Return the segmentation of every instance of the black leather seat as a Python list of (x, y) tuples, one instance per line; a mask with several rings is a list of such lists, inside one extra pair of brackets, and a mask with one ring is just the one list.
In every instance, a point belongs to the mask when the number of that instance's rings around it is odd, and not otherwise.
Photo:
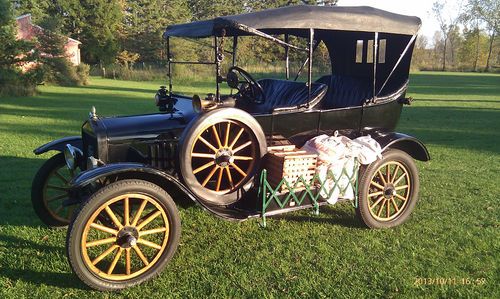
[[(240, 103), (238, 106), (250, 113), (264, 114), (271, 113), (276, 109), (282, 109), (286, 108), (295, 109), (297, 106), (308, 103), (308, 86), (303, 82), (299, 82), (276, 79), (262, 79), (258, 81), (264, 91), (266, 99), (264, 103), (258, 104)], [(319, 104), (327, 92), (328, 86), (322, 83), (312, 83), (311, 98), (309, 107), (313, 107)]]
[(328, 86), (328, 91), (320, 106), (321, 109), (327, 109), (342, 108), (360, 106), (368, 99), (372, 98), (373, 90), (372, 88), (373, 84), (368, 80), (359, 78), (344, 76), (332, 75), (328, 75), (320, 78), (315, 82), (329, 85)]

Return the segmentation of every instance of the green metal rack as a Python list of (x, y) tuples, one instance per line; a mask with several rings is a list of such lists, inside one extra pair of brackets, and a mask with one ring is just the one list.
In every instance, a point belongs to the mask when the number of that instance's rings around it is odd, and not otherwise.
[[(326, 179), (322, 180), (317, 172), (310, 181), (306, 181), (301, 175), (292, 185), (285, 177), (280, 181), (278, 185), (273, 188), (267, 179), (267, 170), (263, 169), (260, 176), (259, 196), (261, 197), (261, 216), (262, 220), (261, 225), (267, 227), (266, 216), (270, 214), (268, 210), (270, 204), (275, 202), (280, 209), (272, 211), (273, 215), (284, 213), (288, 211), (287, 207), (292, 199), (298, 205), (298, 209), (313, 208), (316, 215), (319, 215), (319, 206), (326, 203), (326, 200), (322, 200), (323, 195), (327, 194), (326, 198), (330, 198), (337, 188), (340, 194), (344, 194), (351, 187), (355, 198), (351, 202), (356, 209), (358, 206), (358, 182), (359, 162), (355, 158), (352, 171), (348, 171), (345, 166), (342, 169), (341, 173), (336, 177), (332, 171), (328, 169)], [(339, 182), (344, 178), (347, 178), (348, 182), (344, 187), (339, 186)], [(290, 192), (284, 193), (279, 191), (284, 184)], [(311, 204), (302, 206), (302, 205), (307, 198)], [(333, 181), (333, 186), (329, 187), (326, 186), (329, 181)]]

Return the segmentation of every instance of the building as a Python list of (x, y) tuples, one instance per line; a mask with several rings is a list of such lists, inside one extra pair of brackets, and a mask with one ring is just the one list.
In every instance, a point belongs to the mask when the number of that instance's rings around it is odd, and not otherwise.
[[(32, 23), (31, 18), (31, 14), (26, 14), (16, 18), (17, 28), (18, 29), (17, 36), (18, 39), (30, 40), (38, 34), (44, 30), (41, 27)], [(79, 65), (81, 62), (80, 48), (81, 42), (77, 40), (68, 37), (65, 47), (66, 53), (68, 58), (73, 65)]]

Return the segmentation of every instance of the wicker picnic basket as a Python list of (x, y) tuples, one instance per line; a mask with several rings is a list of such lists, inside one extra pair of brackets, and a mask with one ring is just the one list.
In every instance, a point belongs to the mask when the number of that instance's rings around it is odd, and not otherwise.
[[(268, 175), (267, 179), (272, 187), (276, 188), (284, 178), (294, 190), (294, 192), (302, 190), (305, 185), (301, 182), (297, 183), (297, 181), (301, 176), (306, 182), (310, 182), (313, 178), (316, 170), (317, 162), (317, 155), (296, 149), (294, 145), (285, 145), (281, 146), (273, 146), (268, 148), (269, 151), (265, 159), (265, 168), (267, 169)], [(288, 188), (286, 184), (282, 184), (277, 192), (289, 192)]]

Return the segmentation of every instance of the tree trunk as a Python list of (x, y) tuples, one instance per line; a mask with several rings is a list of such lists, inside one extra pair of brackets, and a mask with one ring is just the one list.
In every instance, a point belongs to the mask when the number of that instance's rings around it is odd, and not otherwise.
[(495, 32), (494, 30), (490, 38), (489, 51), (486, 64), (485, 71), (489, 71), (490, 67), (490, 61), (493, 45), (494, 40), (495, 36)]
[(473, 66), (474, 72), (477, 72), (477, 65), (479, 58), (480, 40), (480, 31), (478, 27), (476, 26), (477, 39), (476, 44), (476, 51), (475, 60)]
[(442, 71), (445, 71), (446, 69), (446, 59), (447, 43), (447, 38), (444, 39), (443, 56), (443, 60)]

